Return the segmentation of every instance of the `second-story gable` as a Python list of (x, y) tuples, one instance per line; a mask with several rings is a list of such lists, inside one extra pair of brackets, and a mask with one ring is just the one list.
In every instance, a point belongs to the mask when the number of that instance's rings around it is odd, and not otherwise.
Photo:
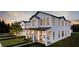
[(29, 20), (33, 20), (33, 18), (35, 18), (39, 21), (34, 21), (38, 23), (37, 25), (42, 26), (65, 26), (65, 22), (70, 23), (70, 22), (66, 20), (63, 16), (59, 17), (46, 13), (39, 11)]
[[(39, 13), (37, 12), (34, 16), (32, 16), (32, 18), (30, 19), (32, 24), (34, 24), (34, 23), (40, 27), (40, 26), (43, 27), (46, 26), (47, 27), (51, 26), (53, 24), (51, 22), (52, 17), (50, 16), (45, 14), (47, 14)], [(38, 13), (38, 14), (37, 14)], [(37, 23), (37, 24), (36, 23)]]
[(70, 26), (70, 22), (66, 20), (65, 19), (62, 15), (62, 17), (58, 17), (50, 14), (39, 11), (40, 12), (38, 12), (29, 19), (29, 21), (24, 23), (25, 25), (24, 26), (28, 28), (29, 27), (37, 27), (35, 28), (42, 27), (53, 27), (51, 26), (60, 27), (65, 27)]
[(38, 21), (39, 19), (34, 16), (33, 17), (30, 21), (31, 23), (31, 27), (38, 27)]

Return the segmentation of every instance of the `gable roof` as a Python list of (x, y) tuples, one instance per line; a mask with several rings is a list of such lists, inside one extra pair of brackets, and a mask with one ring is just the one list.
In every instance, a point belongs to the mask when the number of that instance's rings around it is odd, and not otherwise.
[(39, 19), (41, 18), (37, 16), (35, 16), (39, 13), (41, 13), (54, 17), (59, 19), (63, 19), (62, 18), (66, 21), (72, 23), (70, 21), (66, 20), (64, 16), (58, 17), (54, 15), (49, 14), (41, 11), (37, 11), (36, 14), (32, 16), (29, 20), (30, 20), (34, 17), (38, 18)]

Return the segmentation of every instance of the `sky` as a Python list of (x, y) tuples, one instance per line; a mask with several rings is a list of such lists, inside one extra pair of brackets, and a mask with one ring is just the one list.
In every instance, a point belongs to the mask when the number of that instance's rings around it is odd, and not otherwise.
[[(0, 17), (6, 18), (3, 20), (8, 23), (11, 23), (15, 21), (19, 21), (24, 20), (25, 21), (30, 20), (28, 19), (38, 11), (0, 11)], [(79, 11), (42, 11), (56, 16), (63, 16), (68, 20), (79, 20)]]

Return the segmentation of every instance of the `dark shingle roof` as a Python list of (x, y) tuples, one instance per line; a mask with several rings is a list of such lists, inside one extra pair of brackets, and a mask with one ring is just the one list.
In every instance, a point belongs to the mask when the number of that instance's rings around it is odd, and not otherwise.
[(59, 19), (63, 19), (62, 18), (66, 21), (71, 22), (67, 20), (66, 20), (64, 16), (58, 17), (54, 15), (49, 14), (41, 11), (36, 11), (38, 12), (29, 19), (30, 20), (34, 17), (39, 18), (37, 19), (41, 19), (37, 16), (35, 16), (39, 13), (41, 13), (46, 14)]

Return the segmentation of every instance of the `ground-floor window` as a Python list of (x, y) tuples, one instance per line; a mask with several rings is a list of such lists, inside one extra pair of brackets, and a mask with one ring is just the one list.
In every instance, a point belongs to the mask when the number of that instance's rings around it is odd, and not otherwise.
[(53, 39), (55, 39), (55, 32), (53, 32)]
[(62, 38), (64, 35), (64, 31), (62, 31)]
[(58, 38), (60, 38), (60, 30), (58, 33)]

